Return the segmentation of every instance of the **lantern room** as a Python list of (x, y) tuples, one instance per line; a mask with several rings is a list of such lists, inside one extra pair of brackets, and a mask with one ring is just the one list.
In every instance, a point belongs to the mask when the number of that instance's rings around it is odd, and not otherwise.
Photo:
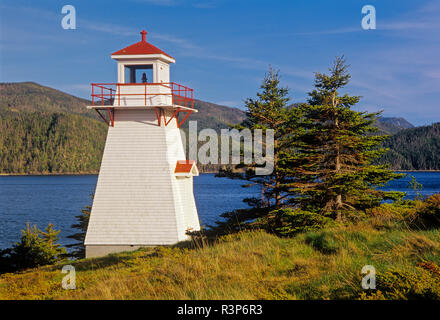
[(193, 89), (170, 81), (170, 64), (176, 62), (173, 57), (146, 41), (147, 32), (142, 29), (140, 41), (115, 52), (111, 54), (111, 58), (117, 61), (118, 83), (92, 83), (92, 105), (88, 107), (97, 111), (104, 121), (114, 127), (114, 110), (120, 108), (154, 108), (157, 118), (158, 125), (167, 125), (176, 118), (178, 128), (192, 112), (198, 112), (194, 108)]
[(115, 52), (110, 57), (118, 62), (118, 83), (166, 83), (170, 82), (170, 63), (175, 63), (175, 59), (160, 49), (151, 44), (146, 41), (147, 32), (143, 29), (140, 36), (142, 36), (141, 41)]

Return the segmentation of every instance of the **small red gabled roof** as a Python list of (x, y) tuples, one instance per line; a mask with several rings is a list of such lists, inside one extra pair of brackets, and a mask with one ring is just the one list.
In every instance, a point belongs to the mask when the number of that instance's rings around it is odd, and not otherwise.
[(191, 174), (198, 175), (198, 171), (195, 165), (195, 161), (193, 160), (178, 160), (176, 164), (175, 173), (178, 174)]
[(131, 55), (152, 54), (163, 54), (173, 59), (175, 59), (160, 49), (151, 44), (147, 42), (146, 41), (146, 36), (147, 32), (144, 30), (140, 32), (142, 36), (142, 40), (141, 41), (115, 52), (111, 54), (114, 55)]

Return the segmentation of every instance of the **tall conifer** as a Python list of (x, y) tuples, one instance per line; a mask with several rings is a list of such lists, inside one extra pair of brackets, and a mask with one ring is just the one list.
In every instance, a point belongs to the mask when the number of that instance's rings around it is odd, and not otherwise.
[(402, 196), (402, 193), (380, 191), (376, 189), (391, 180), (402, 176), (391, 171), (384, 165), (373, 165), (372, 161), (382, 155), (386, 150), (380, 147), (381, 143), (388, 137), (373, 134), (377, 129), (373, 124), (380, 112), (372, 113), (353, 111), (352, 107), (359, 102), (360, 96), (341, 95), (339, 91), (349, 83), (350, 77), (344, 57), (337, 57), (328, 74), (316, 73), (315, 82), (315, 89), (309, 93), (309, 102), (301, 107), (303, 113), (301, 126), (303, 131), (298, 140), (297, 150), (298, 154), (298, 161), (293, 165), (298, 167), (296, 175), (300, 181), (295, 183), (295, 189), (301, 196), (297, 199), (304, 209), (329, 213), (333, 213), (337, 219), (341, 219), (343, 210), (363, 209), (375, 206), (385, 199), (395, 199)]
[[(244, 187), (250, 187), (255, 186), (261, 190), (260, 196), (244, 199), (251, 209), (241, 209), (226, 213), (221, 216), (227, 219), (225, 223), (218, 223), (221, 228), (229, 227), (229, 231), (239, 229), (242, 222), (267, 216), (270, 212), (285, 205), (289, 202), (288, 190), (291, 182), (293, 169), (280, 165), (288, 160), (291, 154), (292, 140), (294, 133), (294, 128), (287, 125), (295, 115), (289, 106), (288, 88), (281, 87), (279, 73), (270, 68), (263, 81), (256, 99), (249, 98), (245, 102), (247, 119), (236, 129), (249, 129), (254, 133), (254, 129), (261, 129), (263, 133), (263, 141), (266, 141), (265, 133), (269, 129), (274, 130), (273, 157), (273, 171), (265, 175), (257, 175), (256, 168), (265, 166), (255, 162), (248, 164), (241, 163), (233, 168), (230, 167), (221, 171), (219, 175), (247, 181)], [(270, 147), (263, 142), (263, 149)]]

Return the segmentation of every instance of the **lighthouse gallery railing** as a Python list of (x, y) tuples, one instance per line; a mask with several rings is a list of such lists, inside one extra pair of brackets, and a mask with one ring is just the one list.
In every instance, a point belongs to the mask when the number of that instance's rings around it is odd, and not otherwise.
[[(92, 83), (92, 106), (96, 106), (100, 105), (105, 106), (121, 106), (121, 97), (123, 98), (129, 96), (138, 98), (142, 98), (147, 106), (148, 97), (157, 96), (167, 96), (171, 98), (172, 104), (194, 109), (194, 102), (193, 89), (187, 87), (173, 82), (168, 83)], [(127, 86), (137, 86), (145, 88), (142, 93), (127, 93), (125, 92), (121, 93), (121, 88), (126, 87)], [(167, 92), (153, 92), (152, 87), (156, 88), (160, 87), (165, 88)]]

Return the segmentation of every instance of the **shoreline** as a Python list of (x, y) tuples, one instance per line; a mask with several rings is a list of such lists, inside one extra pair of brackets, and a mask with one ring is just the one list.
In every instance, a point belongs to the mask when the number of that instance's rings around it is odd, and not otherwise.
[[(98, 172), (74, 172), (70, 173), (0, 173), (0, 177), (5, 176), (5, 177), (10, 176), (80, 176), (97, 175), (100, 173)], [(430, 173), (440, 172), (440, 170), (395, 170), (395, 172), (409, 173), (410, 172), (432, 172)], [(211, 172), (212, 171), (208, 172), (199, 172), (202, 174), (212, 174), (218, 173), (213, 171)]]
[(440, 170), (395, 170), (395, 172), (440, 172)]
[(98, 172), (94, 173), (86, 172), (84, 173), (0, 173), (0, 177), (3, 176), (78, 176), (93, 175), (97, 175), (100, 173)]

